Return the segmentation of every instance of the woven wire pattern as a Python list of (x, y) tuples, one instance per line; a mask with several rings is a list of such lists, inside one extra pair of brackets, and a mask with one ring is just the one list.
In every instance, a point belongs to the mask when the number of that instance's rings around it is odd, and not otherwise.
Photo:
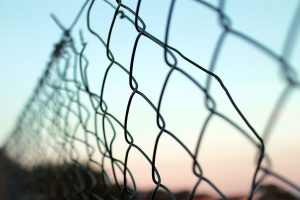
[[(279, 54), (256, 39), (231, 27), (234, 20), (227, 15), (225, 7), (226, 1), (220, 0), (217, 6), (206, 1), (196, 0), (194, 4), (216, 15), (220, 32), (208, 66), (204, 66), (191, 58), (169, 42), (172, 35), (172, 20), (176, 14), (176, 0), (172, 0), (168, 6), (166, 24), (162, 25), (164, 32), (164, 38), (158, 38), (148, 30), (147, 23), (143, 21), (141, 8), (144, 2), (140, 0), (135, 2), (135, 10), (121, 1), (113, 2), (105, 0), (101, 1), (89, 0), (83, 4), (73, 22), (67, 29), (54, 14), (52, 17), (62, 31), (61, 39), (55, 46), (47, 66), (32, 95), (20, 116), (5, 149), (8, 155), (23, 166), (32, 167), (49, 166), (48, 170), (41, 170), (35, 176), (31, 176), (30, 188), (48, 195), (49, 199), (142, 199), (133, 174), (128, 166), (129, 158), (133, 151), (138, 151), (145, 161), (151, 168), (151, 175), (154, 186), (150, 199), (158, 199), (157, 195), (159, 190), (164, 190), (170, 199), (177, 199), (173, 191), (163, 182), (157, 163), (161, 138), (167, 135), (168, 139), (179, 145), (190, 159), (193, 173), (197, 180), (190, 190), (189, 199), (193, 199), (201, 184), (206, 183), (217, 193), (219, 198), (228, 199), (227, 195), (210, 178), (205, 175), (199, 156), (202, 142), (206, 136), (206, 129), (214, 124), (214, 119), (218, 118), (236, 130), (256, 149), (255, 168), (252, 174), (252, 183), (249, 189), (248, 199), (252, 199), (257, 189), (267, 177), (271, 176), (296, 191), (300, 192), (300, 186), (288, 179), (282, 174), (272, 169), (272, 158), (267, 155), (265, 146), (272, 134), (273, 128), (279, 120), (278, 114), (288, 102), (292, 93), (297, 93), (300, 85), (295, 68), (288, 62), (297, 36), (300, 18), (300, 6), (296, 11), (290, 26), (289, 32), (284, 45), (283, 51)], [(270, 58), (280, 70), (280, 74), (284, 88), (280, 94), (266, 122), (264, 130), (258, 133), (252, 124), (242, 112), (222, 78), (216, 72), (216, 67), (225, 42), (230, 37), (242, 41), (255, 48), (257, 52)], [(200, 130), (194, 146), (187, 146), (178, 135), (169, 130), (162, 109), (164, 102), (164, 97), (168, 90), (168, 84), (174, 75), (178, 74), (196, 87), (198, 92), (204, 98), (202, 103), (206, 110), (205, 119), (199, 126)], [(135, 77), (135, 71), (139, 67), (135, 63), (136, 56), (139, 51), (139, 45), (141, 40), (147, 40), (161, 49), (161, 54), (164, 60), (164, 65), (158, 67), (165, 68), (166, 72), (156, 102), (138, 86), (143, 81)], [(134, 100), (138, 97), (148, 106), (155, 116), (156, 131), (152, 154), (147, 153), (143, 148), (136, 143), (129, 127), (131, 113), (134, 108)], [(116, 101), (126, 102), (126, 110), (121, 116), (111, 111), (106, 96), (109, 92), (109, 78), (115, 69), (123, 76), (127, 77), (130, 94), (126, 99), (121, 98)], [(123, 63), (117, 59), (115, 49), (111, 48), (115, 28), (119, 20), (127, 22), (128, 29), (136, 31), (136, 36), (132, 45), (130, 62)], [(87, 49), (90, 44), (84, 39), (87, 33), (96, 38), (98, 44), (106, 55), (105, 65), (98, 66), (105, 70), (99, 77), (101, 87), (100, 91), (93, 91), (88, 71), (91, 65)], [(93, 27), (91, 17), (97, 3), (105, 5), (114, 12), (106, 37), (101, 35), (96, 31), (102, 27)], [(217, 101), (211, 93), (212, 84), (216, 84), (224, 93), (230, 106), (241, 120), (243, 125), (217, 109)], [(203, 82), (185, 69), (184, 65), (189, 65), (204, 76)], [(79, 23), (80, 19), (84, 19), (86, 24), (86, 33), (73, 31)], [(116, 143), (116, 138), (122, 138), (126, 148), (122, 149)], [(117, 150), (124, 152), (124, 156), (121, 160), (116, 154)], [(52, 189), (48, 189), (48, 185), (52, 185)]]

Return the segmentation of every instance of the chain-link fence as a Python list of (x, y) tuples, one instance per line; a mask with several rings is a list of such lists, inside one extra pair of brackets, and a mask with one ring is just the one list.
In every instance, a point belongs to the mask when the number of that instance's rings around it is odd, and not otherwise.
[[(219, 182), (206, 173), (206, 161), (217, 160), (215, 164), (225, 163), (216, 167), (222, 174), (222, 168), (235, 165), (234, 169), (248, 175), (245, 184), (248, 189), (247, 199), (252, 199), (267, 180), (272, 179), (297, 195), (300, 191), (299, 182), (285, 176), (285, 171), (276, 171), (272, 163), (274, 155), (268, 144), (274, 132), (288, 138), (293, 121), (282, 117), (289, 104), (299, 107), (298, 103), (291, 103), (293, 94), (297, 94), (300, 85), (298, 78), (294, 52), (296, 52), (300, 17), (300, 7), (288, 12), (295, 12), (289, 20), (285, 39), (282, 43), (282, 51), (250, 34), (234, 28), (235, 19), (230, 12), (225, 9), (225, 5), (237, 3), (220, 0), (217, 4), (199, 0), (193, 1), (168, 1), (162, 2), (140, 1), (99, 1), (91, 0), (85, 2), (70, 26), (66, 27), (56, 16), (52, 15), (54, 21), (62, 31), (61, 39), (55, 46), (49, 62), (30, 99), (20, 115), (13, 132), (4, 149), (16, 168), (17, 180), (15, 184), (24, 198), (45, 199), (196, 199), (202, 191), (202, 184), (218, 198), (226, 199), (230, 197)], [(167, 181), (168, 173), (165, 169), (169, 169), (172, 177), (182, 173), (182, 182), (190, 182), (188, 190), (185, 194), (177, 194), (174, 185), (181, 185), (179, 180)], [(223, 183), (230, 185), (239, 175), (231, 171)], [(182, 159), (189, 168), (185, 169), (174, 161)], [(234, 156), (245, 147), (249, 153), (241, 153), (242, 157)], [(241, 159), (225, 161), (232, 156)], [(232, 149), (228, 155), (222, 153), (227, 149)], [(285, 129), (278, 128), (281, 123), (285, 123)], [(146, 194), (144, 185), (148, 186), (150, 192)], [(299, 155), (293, 155), (295, 160), (299, 160)], [(270, 31), (268, 38), (275, 34)], [(258, 1), (252, 4), (257, 5), (262, 3)], [(267, 12), (272, 13), (271, 5)], [(244, 164), (250, 167), (244, 169)]]

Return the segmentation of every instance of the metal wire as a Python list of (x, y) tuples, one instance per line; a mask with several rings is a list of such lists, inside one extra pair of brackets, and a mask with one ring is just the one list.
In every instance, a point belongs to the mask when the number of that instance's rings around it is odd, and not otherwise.
[[(273, 177), (300, 193), (300, 186), (272, 169), (271, 159), (266, 153), (265, 146), (272, 134), (274, 125), (279, 121), (277, 113), (288, 103), (291, 93), (298, 92), (300, 84), (294, 67), (289, 62), (299, 30), (300, 3), (291, 24), (282, 53), (278, 54), (270, 48), (249, 35), (233, 28), (231, 19), (225, 10), (226, 0), (220, 0), (217, 6), (206, 1), (196, 0), (197, 4), (215, 14), (218, 18), (219, 27), (221, 31), (212, 55), (209, 66), (203, 66), (186, 55), (180, 50), (170, 44), (172, 20), (176, 13), (176, 0), (170, 0), (163, 41), (147, 30), (146, 25), (141, 16), (141, 7), (143, 1), (137, 0), (135, 11), (120, 0), (115, 2), (103, 0), (114, 12), (106, 40), (97, 31), (100, 27), (94, 27), (91, 23), (91, 14), (95, 6), (95, 0), (86, 0), (70, 26), (66, 28), (54, 14), (52, 18), (62, 31), (61, 39), (55, 46), (47, 66), (32, 95), (20, 116), (12, 134), (5, 147), (6, 152), (11, 158), (24, 167), (38, 169), (25, 184), (30, 185), (31, 190), (46, 195), (41, 199), (143, 199), (136, 184), (134, 176), (128, 165), (129, 158), (133, 151), (138, 151), (151, 167), (152, 180), (155, 185), (151, 194), (151, 199), (157, 199), (161, 190), (165, 191), (170, 199), (177, 199), (175, 193), (162, 181), (160, 172), (157, 166), (158, 150), (162, 136), (166, 136), (181, 146), (185, 153), (192, 161), (192, 169), (197, 181), (190, 190), (189, 199), (193, 199), (201, 183), (206, 183), (223, 199), (228, 199), (224, 191), (205, 175), (198, 158), (202, 141), (207, 131), (207, 127), (212, 124), (214, 118), (220, 119), (235, 129), (249, 141), (257, 151), (257, 157), (251, 185), (249, 189), (248, 199), (252, 199), (258, 188), (264, 181), (266, 177)], [(262, 133), (258, 133), (254, 127), (243, 113), (220, 76), (216, 72), (217, 63), (224, 46), (224, 42), (229, 36), (242, 40), (255, 48), (261, 54), (268, 56), (278, 64), (286, 85), (273, 109)], [(195, 147), (188, 146), (174, 133), (167, 128), (167, 124), (161, 111), (168, 85), (174, 74), (180, 74), (194, 85), (203, 96), (205, 100), (204, 105), (208, 113), (202, 126)], [(164, 66), (160, 66), (168, 69), (160, 91), (158, 102), (154, 102), (144, 91), (139, 88), (139, 82), (134, 76), (136, 54), (139, 50), (138, 45), (142, 38), (147, 40), (163, 49)], [(156, 125), (158, 130), (151, 157), (135, 141), (128, 126), (129, 120), (129, 114), (133, 108), (133, 99), (140, 97), (152, 109), (156, 116)], [(89, 62), (89, 56), (85, 49), (89, 44), (85, 41), (83, 33), (80, 31), (80, 40), (76, 39), (74, 29), (81, 19), (85, 19), (88, 33), (97, 39), (106, 52), (107, 66), (100, 66), (106, 70), (99, 78), (102, 82), (100, 91), (93, 91), (90, 86), (91, 82), (88, 74)], [(128, 77), (128, 83), (131, 93), (128, 99), (119, 99), (127, 102), (125, 115), (121, 119), (114, 113), (110, 112), (105, 96), (107, 91), (108, 77), (115, 68)], [(135, 30), (137, 34), (132, 48), (129, 66), (116, 58), (111, 46), (117, 19), (127, 21)], [(217, 103), (211, 92), (212, 81), (217, 83), (226, 96), (231, 106), (244, 124), (242, 125), (217, 109)], [(186, 64), (192, 65), (198, 71), (206, 76), (204, 85), (182, 66)], [(122, 130), (123, 139), (127, 144), (127, 149), (116, 149), (116, 137), (120, 137), (120, 129)], [(116, 157), (116, 151), (126, 152), (123, 161)], [(108, 167), (112, 173), (107, 172)]]

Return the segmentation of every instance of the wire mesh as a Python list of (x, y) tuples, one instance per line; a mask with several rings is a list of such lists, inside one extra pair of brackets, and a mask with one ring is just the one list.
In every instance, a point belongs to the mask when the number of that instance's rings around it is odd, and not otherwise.
[[(216, 126), (215, 119), (220, 120), (231, 127), (245, 138), (251, 148), (255, 149), (254, 168), (251, 172), (252, 176), (247, 198), (252, 199), (260, 186), (270, 176), (300, 194), (300, 187), (272, 167), (272, 157), (268, 155), (266, 143), (270, 140), (275, 126), (280, 120), (280, 116), (292, 94), (297, 93), (300, 85), (295, 66), (291, 65), (290, 60), (298, 36), (300, 13), (300, 6), (296, 11), (289, 28), (282, 52), (278, 53), (254, 37), (233, 28), (234, 19), (231, 19), (225, 9), (226, 0), (221, 0), (215, 5), (206, 1), (199, 0), (193, 1), (196, 8), (203, 9), (211, 14), (217, 19), (219, 32), (209, 62), (204, 66), (202, 62), (190, 57), (190, 55), (173, 45), (172, 34), (173, 21), (177, 14), (176, 6), (180, 1), (170, 0), (166, 11), (166, 24), (162, 24), (163, 38), (157, 37), (143, 19), (143, 1), (130, 2), (120, 1), (113, 2), (105, 0), (101, 1), (86, 0), (71, 24), (67, 29), (54, 14), (53, 19), (62, 32), (61, 38), (54, 48), (47, 66), (34, 91), (19, 118), (12, 134), (4, 148), (10, 158), (26, 169), (36, 169), (31, 174), (20, 179), (19, 185), (26, 185), (26, 191), (37, 194), (36, 198), (47, 199), (162, 199), (160, 191), (164, 191), (168, 199), (179, 199), (175, 192), (166, 184), (158, 167), (163, 140), (172, 140), (184, 153), (189, 160), (195, 181), (188, 194), (190, 200), (196, 197), (200, 186), (205, 183), (222, 199), (229, 199), (228, 195), (206, 174), (199, 157), (203, 141), (208, 135), (207, 131), (210, 126)], [(253, 48), (258, 53), (272, 60), (275, 69), (279, 65), (280, 85), (283, 89), (277, 97), (276, 102), (264, 123), (262, 131), (258, 132), (239, 106), (222, 76), (217, 73), (217, 67), (227, 68), (218, 64), (226, 42), (229, 38), (242, 41)], [(188, 145), (182, 138), (184, 133), (179, 134), (170, 130), (164, 112), (165, 100), (170, 83), (178, 76), (184, 80), (193, 85), (197, 94), (202, 97), (201, 105), (206, 109), (202, 114), (203, 121), (198, 124), (200, 130), (194, 139), (195, 146)], [(160, 90), (154, 92), (158, 96), (143, 90), (143, 80), (135, 76), (142, 66), (136, 62), (144, 51), (140, 46), (144, 40), (159, 49), (164, 63), (154, 67), (164, 69), (164, 74), (154, 75), (163, 77), (161, 82), (151, 77), (153, 88), (159, 82)], [(131, 120), (135, 107), (135, 99), (141, 100), (155, 117), (151, 119), (155, 125), (156, 132), (151, 134), (156, 138), (150, 148), (151, 153), (136, 142), (136, 136), (130, 128), (132, 123), (138, 124), (141, 122)], [(150, 167), (148, 172), (154, 185), (148, 198), (142, 194), (136, 182), (138, 178), (132, 173), (129, 162), (136, 151)], [(126, 29), (135, 32), (130, 51), (126, 49), (128, 56), (124, 60), (117, 51), (122, 51), (122, 45), (131, 39), (126, 40), (126, 34), (121, 42), (114, 40), (114, 34), (120, 21), (126, 21)], [(101, 35), (101, 26), (97, 27), (93, 25), (93, 14), (97, 7), (97, 3), (113, 12), (111, 20), (102, 19), (110, 24), (105, 36)], [(102, 72), (96, 75), (90, 70), (93, 66), (87, 47), (96, 44), (101, 50), (100, 55)], [(218, 98), (214, 93), (214, 88), (218, 88), (223, 95), (228, 107), (234, 113), (233, 117), (220, 109)], [(118, 109), (111, 109), (112, 99), (108, 97), (112, 92), (113, 83), (117, 88), (118, 98), (113, 105), (122, 104), (126, 108), (123, 112), (114, 112)], [(126, 89), (129, 95), (121, 95), (123, 86), (115, 82), (124, 77), (127, 81)], [(80, 32), (74, 30), (80, 23), (84, 19), (86, 26)], [(84, 40), (87, 34), (96, 38), (91, 44)], [(187, 104), (172, 108), (184, 110)], [(253, 94), (254, 98), (260, 99), (265, 97)], [(147, 60), (151, 61), (151, 55), (147, 54)], [(188, 98), (194, 98), (192, 94), (187, 93)], [(186, 66), (190, 66), (194, 73), (188, 70)], [(96, 76), (96, 80), (91, 80), (92, 76)], [(182, 95), (178, 92), (178, 98)], [(250, 160), (254, 158), (243, 158)], [(184, 36), (187, 41), (188, 36)], [(183, 116), (188, 118), (193, 116)], [(121, 157), (119, 152), (123, 152)]]

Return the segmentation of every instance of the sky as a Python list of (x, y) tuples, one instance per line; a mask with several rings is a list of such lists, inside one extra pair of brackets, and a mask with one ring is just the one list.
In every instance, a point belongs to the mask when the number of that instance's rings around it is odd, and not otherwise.
[[(71, 23), (83, 2), (67, 0), (38, 1), (2, 0), (0, 4), (0, 42), (1, 46), (0, 63), (0, 88), (1, 92), (0, 105), (0, 145), (5, 142), (14, 126), (19, 115), (30, 96), (48, 61), (54, 44), (59, 40), (61, 32), (49, 15), (54, 13), (66, 27)], [(221, 77), (240, 109), (259, 133), (263, 131), (266, 121), (277, 99), (284, 87), (284, 83), (281, 77), (278, 63), (248, 43), (230, 34), (225, 41), (216, 66), (216, 74)], [(238, 191), (247, 192), (253, 173), (253, 162), (255, 150), (237, 131), (216, 117), (209, 128), (199, 154), (205, 173), (229, 194)], [(273, 1), (269, 0), (257, 1), (231, 1), (226, 2), (225, 11), (232, 21), (232, 27), (248, 35), (270, 48), (277, 54), (282, 54), (290, 23), (296, 10), (298, 1)], [(221, 32), (216, 13), (192, 1), (178, 0), (175, 7), (170, 33), (169, 43), (202, 66), (208, 67), (218, 38)], [(178, 73), (172, 76), (163, 100), (162, 109), (168, 129), (173, 131), (186, 145), (193, 149), (200, 129), (199, 121), (203, 121), (206, 113), (203, 104), (203, 94), (183, 76)], [(268, 150), (273, 160), (275, 168), (300, 185), (299, 160), (300, 145), (299, 124), (300, 108), (298, 104), (300, 97), (299, 91), (293, 93), (280, 116), (268, 145)], [(154, 102), (158, 101), (159, 94), (168, 69), (163, 60), (163, 50), (143, 37), (139, 43), (135, 63), (137, 67), (134, 72), (139, 83), (139, 87)], [(174, 188), (186, 188), (193, 183), (190, 160), (175, 142), (164, 136), (160, 143), (158, 165), (163, 175), (163, 180)], [(128, 125), (137, 143), (150, 155), (156, 137), (155, 113), (139, 98), (135, 98)], [(115, 70), (108, 80), (109, 89), (105, 97), (112, 112), (123, 119), (129, 95), (128, 78)], [(147, 26), (147, 30), (161, 40), (164, 38), (166, 19), (170, 1), (155, 2), (143, 1), (140, 13)], [(118, 19), (112, 35), (111, 48), (118, 60), (128, 66), (130, 61), (131, 52), (136, 33), (129, 23)], [(87, 33), (84, 19), (80, 19), (78, 28), (83, 27), (83, 34), (88, 44), (87, 53), (92, 62), (88, 73), (94, 90), (99, 90), (104, 68), (98, 67), (107, 65), (105, 52), (98, 47), (97, 40)], [(105, 38), (107, 34), (114, 11), (98, 1), (92, 13), (92, 25)], [(139, 178), (138, 183), (143, 187), (151, 186), (150, 167), (137, 152), (133, 153), (128, 163)], [(211, 91), (216, 100), (219, 111), (225, 113), (245, 128), (247, 128), (236, 114), (226, 95), (214, 80)], [(184, 69), (203, 84), (206, 75), (184, 61), (179, 61)], [(299, 72), (300, 40), (297, 40), (288, 62)], [(134, 1), (122, 1), (134, 9)], [(122, 158), (124, 152), (120, 150), (117, 154)], [(170, 172), (170, 165), (176, 166)], [(218, 1), (211, 1), (216, 6)], [(120, 98), (125, 101), (115, 101)]]

